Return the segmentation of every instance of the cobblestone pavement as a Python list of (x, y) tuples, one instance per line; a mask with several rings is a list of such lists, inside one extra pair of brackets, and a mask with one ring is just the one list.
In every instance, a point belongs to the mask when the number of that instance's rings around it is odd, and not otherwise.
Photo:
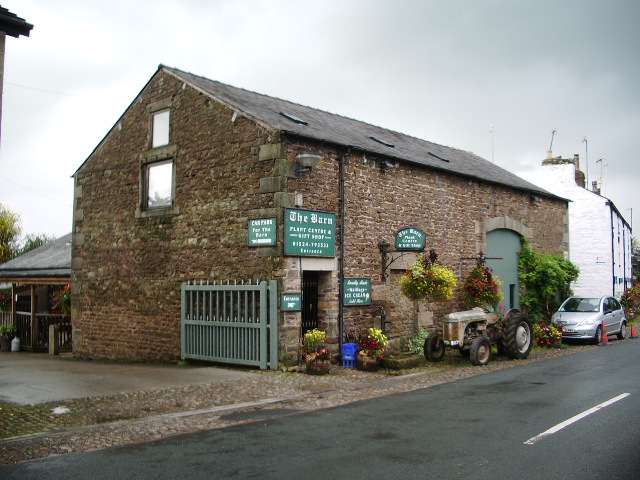
[[(498, 357), (485, 367), (474, 367), (457, 352), (448, 352), (443, 362), (400, 371), (382, 370), (376, 373), (364, 372), (332, 365), (329, 375), (315, 376), (292, 372), (264, 371), (252, 378), (230, 381), (99, 397), (93, 397), (33, 406), (2, 405), (0, 409), (0, 466), (55, 455), (81, 452), (132, 443), (154, 440), (173, 435), (229, 426), (271, 416), (278, 416), (299, 411), (321, 409), (361, 400), (423, 388), (519, 365), (583, 351), (596, 346), (573, 346), (569, 348), (547, 350), (535, 349), (527, 360), (514, 361)], [(66, 407), (70, 412), (56, 416), (51, 410), (57, 407)]]

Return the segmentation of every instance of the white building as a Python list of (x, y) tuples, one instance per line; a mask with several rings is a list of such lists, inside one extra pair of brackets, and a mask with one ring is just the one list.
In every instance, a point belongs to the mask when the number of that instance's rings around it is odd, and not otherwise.
[(610, 199), (601, 196), (595, 181), (592, 186), (594, 192), (585, 188), (584, 174), (579, 170), (579, 156), (575, 155), (573, 159), (552, 158), (552, 151), (547, 151), (547, 158), (543, 162), (543, 177), (539, 185), (554, 194), (570, 200), (569, 209), (570, 260), (580, 269), (579, 279), (573, 285), (574, 295), (593, 296), (613, 295), (618, 299), (627, 288), (632, 286), (632, 264), (631, 260), (632, 246), (632, 235), (631, 228)]

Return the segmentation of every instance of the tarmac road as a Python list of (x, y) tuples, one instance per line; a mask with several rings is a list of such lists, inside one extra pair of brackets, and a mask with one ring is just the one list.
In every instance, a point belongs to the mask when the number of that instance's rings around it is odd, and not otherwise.
[[(625, 479), (637, 478), (640, 461), (636, 453), (640, 447), (640, 422), (635, 414), (640, 393), (634, 366), (640, 361), (640, 344), (627, 341), (541, 362), (522, 363), (516, 368), (507, 368), (434, 386), (299, 414), (286, 408), (262, 418), (256, 411), (250, 423), (91, 452), (58, 456), (8, 467), (0, 467), (0, 476), (7, 479), (145, 478), (202, 479), (259, 477), (264, 478), (397, 478), (490, 479), (579, 479), (592, 478)], [(576, 415), (621, 395), (626, 395), (614, 403), (594, 410), (591, 414), (531, 443), (526, 443), (554, 426), (561, 425)]]

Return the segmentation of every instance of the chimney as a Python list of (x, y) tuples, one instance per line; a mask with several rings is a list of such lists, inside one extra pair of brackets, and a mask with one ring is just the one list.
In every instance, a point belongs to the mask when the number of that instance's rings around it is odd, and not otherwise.
[(552, 150), (547, 150), (547, 155), (546, 159), (548, 160), (553, 159), (553, 154)]
[(574, 153), (573, 162), (575, 166), (575, 180), (576, 184), (582, 188), (586, 188), (586, 178), (584, 173), (580, 170), (579, 165), (579, 154), (575, 154)]
[(597, 181), (592, 181), (592, 191), (597, 194), (599, 195), (600, 194), (600, 190), (597, 185)]

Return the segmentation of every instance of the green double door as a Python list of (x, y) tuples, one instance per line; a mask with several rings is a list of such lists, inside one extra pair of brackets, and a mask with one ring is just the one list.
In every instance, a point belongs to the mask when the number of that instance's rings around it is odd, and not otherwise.
[(492, 269), (494, 275), (498, 275), (503, 284), (501, 288), (504, 295), (504, 298), (500, 305), (504, 309), (508, 310), (512, 308), (520, 309), (520, 286), (518, 278), (518, 253), (522, 250), (521, 238), (519, 234), (511, 230), (503, 229), (497, 229), (487, 233), (487, 266)]

